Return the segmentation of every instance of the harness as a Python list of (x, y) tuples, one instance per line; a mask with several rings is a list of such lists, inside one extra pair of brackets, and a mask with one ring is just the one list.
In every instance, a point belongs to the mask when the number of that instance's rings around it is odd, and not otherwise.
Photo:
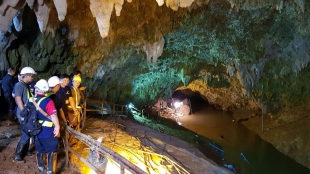
[(26, 86), (27, 90), (27, 99), (30, 99), (28, 98), (33, 97), (33, 95), (30, 91), (29, 87), (26, 83), (21, 80), (20, 82), (24, 84)]
[(48, 92), (44, 95), (47, 97), (49, 97), (55, 93), (51, 91)]
[[(40, 113), (41, 111), (41, 114), (48, 118), (49, 116), (47, 113), (42, 110), (39, 106), (41, 102), (42, 101), (46, 98), (48, 97), (41, 97), (43, 98), (39, 98), (41, 99), (36, 103), (35, 104), (37, 108), (37, 111), (38, 109)], [(53, 127), (54, 125), (52, 121), (44, 120), (38, 120), (38, 123), (42, 124), (42, 126), (47, 127)], [(29, 100), (29, 101), (34, 103), (33, 100), (34, 99), (32, 96)]]
[[(76, 108), (80, 108), (82, 107), (78, 105), (79, 101), (78, 100), (78, 92), (75, 88), (75, 87), (72, 86), (73, 91), (74, 89), (75, 94), (75, 98)], [(68, 104), (68, 108), (72, 109), (73, 108), (69, 105)]]
[[(40, 98), (41, 99), (37, 102), (38, 103), (32, 102), (36, 99), (34, 98), (33, 97), (32, 91), (31, 93), (29, 87), (25, 82), (21, 81), (19, 82), (23, 83), (26, 86), (27, 90), (27, 98), (29, 102), (35, 103), (35, 104), (37, 108), (38, 111), (39, 109), (41, 113), (46, 117), (50, 116), (42, 110), (39, 106), (41, 102), (42, 101), (44, 101), (42, 100), (48, 97), (44, 97)], [(39, 123), (43, 125), (41, 126), (48, 127), (52, 127), (54, 126), (53, 122), (45, 120), (38, 120)], [(41, 112), (43, 111), (44, 113)]]

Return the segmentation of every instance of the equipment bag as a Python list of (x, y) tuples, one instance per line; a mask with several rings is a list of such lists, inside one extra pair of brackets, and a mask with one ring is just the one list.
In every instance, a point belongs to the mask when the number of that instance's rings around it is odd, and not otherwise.
[[(38, 120), (37, 109), (33, 102), (30, 100), (34, 98), (29, 98), (27, 103), (23, 110), (20, 112), (21, 120), (22, 130), (29, 136), (35, 136), (39, 134), (41, 130), (42, 126), (43, 123), (39, 123)], [(42, 97), (37, 103), (38, 107), (42, 100), (46, 98), (47, 97)]]

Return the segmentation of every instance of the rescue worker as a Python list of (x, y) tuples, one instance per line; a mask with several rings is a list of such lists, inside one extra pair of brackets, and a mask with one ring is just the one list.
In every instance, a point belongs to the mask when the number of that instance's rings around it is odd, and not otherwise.
[(60, 114), (61, 104), (56, 95), (57, 92), (60, 88), (60, 80), (57, 76), (53, 76), (48, 79), (49, 91), (45, 96), (50, 98), (52, 99), (54, 103), (56, 108), (59, 121), (60, 127), (60, 133), (62, 137), (59, 138), (59, 148), (62, 147), (66, 147), (64, 143), (65, 143), (64, 138), (66, 132), (64, 131), (64, 127), (62, 126), (65, 126), (67, 122), (65, 116)]
[[(21, 79), (15, 86), (14, 89), (15, 97), (15, 101), (18, 107), (17, 107), (16, 111), (16, 115), (20, 123), (21, 123), (21, 119), (20, 112), (23, 110), (26, 103), (31, 96), (32, 98), (32, 94), (29, 88), (28, 83), (32, 82), (33, 80), (33, 76), (38, 73), (36, 73), (33, 68), (29, 67), (25, 67), (20, 71)], [(26, 162), (23, 158), (23, 154), (24, 150), (26, 151), (26, 155), (29, 156), (34, 156), (35, 154), (36, 153), (28, 151), (30, 137), (23, 131), (22, 130), (22, 134), (16, 148), (13, 160), (15, 162)]]
[(60, 127), (57, 115), (57, 111), (53, 100), (45, 96), (49, 89), (48, 81), (41, 79), (35, 85), (35, 101), (42, 99), (40, 103), (36, 103), (33, 101), (36, 106), (41, 109), (37, 110), (38, 118), (39, 123), (42, 123), (42, 128), (41, 132), (37, 136), (35, 143), (37, 152), (37, 158), (39, 173), (44, 173), (44, 169), (45, 170), (43, 157), (46, 153), (47, 161), (47, 165), (46, 174), (55, 174), (56, 172), (57, 157), (58, 145), (58, 137), (60, 136), (59, 131)]
[[(80, 76), (82, 78), (81, 74), (82, 76), (82, 74), (80, 70), (76, 70), (71, 74), (71, 78), (68, 85), (70, 87), (74, 86), (73, 85), (73, 84), (72, 81), (73, 83), (73, 78), (76, 76)], [(81, 101), (84, 101), (84, 93), (83, 92), (86, 88), (86, 86), (80, 86), (79, 88), (81, 96)]]
[(79, 131), (80, 131), (80, 128), (84, 125), (80, 125), (80, 123), (84, 124), (85, 119), (84, 117), (82, 121), (81, 119), (83, 118), (79, 117), (83, 114), (81, 114), (82, 110), (81, 103), (81, 93), (79, 89), (79, 87), (82, 81), (80, 76), (77, 75), (73, 77), (72, 82), (73, 86), (71, 88), (72, 98), (73, 96), (75, 107), (78, 111), (78, 113), (75, 113), (70, 105), (67, 107), (69, 108), (68, 112), (69, 126), (74, 127), (76, 127), (76, 130)]
[(61, 106), (60, 112), (59, 113), (61, 117), (67, 119), (64, 121), (68, 122), (67, 118), (68, 114), (68, 105), (70, 105), (75, 114), (78, 114), (79, 111), (76, 109), (74, 101), (72, 97), (72, 95), (70, 87), (67, 86), (69, 82), (69, 76), (66, 74), (62, 74), (60, 77), (60, 88), (56, 93), (56, 97), (59, 102), (60, 102)]
[(7, 126), (13, 125), (14, 123), (14, 117), (15, 103), (14, 99), (11, 94), (13, 90), (15, 81), (13, 76), (15, 75), (15, 70), (12, 68), (8, 68), (7, 73), (3, 78), (1, 82), (2, 82), (2, 87), (5, 99), (9, 107), (8, 110), (8, 118), (9, 122)]
[[(46, 94), (46, 97), (48, 97), (52, 99), (58, 112), (61, 108), (61, 104), (58, 99), (57, 100), (56, 93), (59, 91), (60, 87), (60, 80), (57, 76), (53, 76), (48, 79), (49, 90)], [(66, 123), (66, 121), (65, 117), (62, 118), (58, 120), (61, 122)]]

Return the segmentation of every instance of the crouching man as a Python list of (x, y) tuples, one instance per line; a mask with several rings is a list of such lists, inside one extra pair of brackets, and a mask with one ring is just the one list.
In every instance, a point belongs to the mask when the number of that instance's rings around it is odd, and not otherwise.
[(58, 145), (58, 137), (60, 136), (59, 131), (60, 127), (54, 102), (49, 98), (45, 97), (45, 94), (49, 91), (49, 86), (47, 80), (41, 79), (36, 83), (35, 88), (35, 95), (36, 101), (40, 101), (40, 103), (36, 103), (37, 106), (38, 120), (42, 125), (42, 130), (38, 135), (35, 142), (37, 152), (38, 168), (40, 173), (44, 173), (45, 168), (44, 166), (44, 162), (43, 158), (44, 154), (47, 154), (47, 167), (46, 174), (55, 174), (56, 172), (57, 157)]

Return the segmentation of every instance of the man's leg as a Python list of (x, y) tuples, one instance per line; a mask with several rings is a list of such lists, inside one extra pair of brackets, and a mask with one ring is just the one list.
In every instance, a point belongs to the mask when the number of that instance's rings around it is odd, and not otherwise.
[(39, 174), (44, 174), (44, 170), (45, 170), (43, 158), (44, 153), (38, 152), (37, 154), (37, 158), (38, 166)]
[(5, 96), (6, 102), (7, 102), (9, 106), (8, 115), (8, 122), (9, 120), (8, 126), (12, 125), (14, 122), (14, 115), (13, 111), (15, 106), (15, 102), (13, 97), (9, 96)]
[(47, 164), (47, 172), (45, 173), (50, 174), (54, 174), (56, 173), (57, 159), (57, 153), (55, 152), (50, 152), (48, 153)]
[(25, 162), (25, 160), (24, 160), (22, 155), (26, 145), (27, 143), (28, 145), (30, 137), (25, 133), (22, 130), (22, 135), (18, 144), (17, 145), (15, 152), (13, 161), (16, 162)]

